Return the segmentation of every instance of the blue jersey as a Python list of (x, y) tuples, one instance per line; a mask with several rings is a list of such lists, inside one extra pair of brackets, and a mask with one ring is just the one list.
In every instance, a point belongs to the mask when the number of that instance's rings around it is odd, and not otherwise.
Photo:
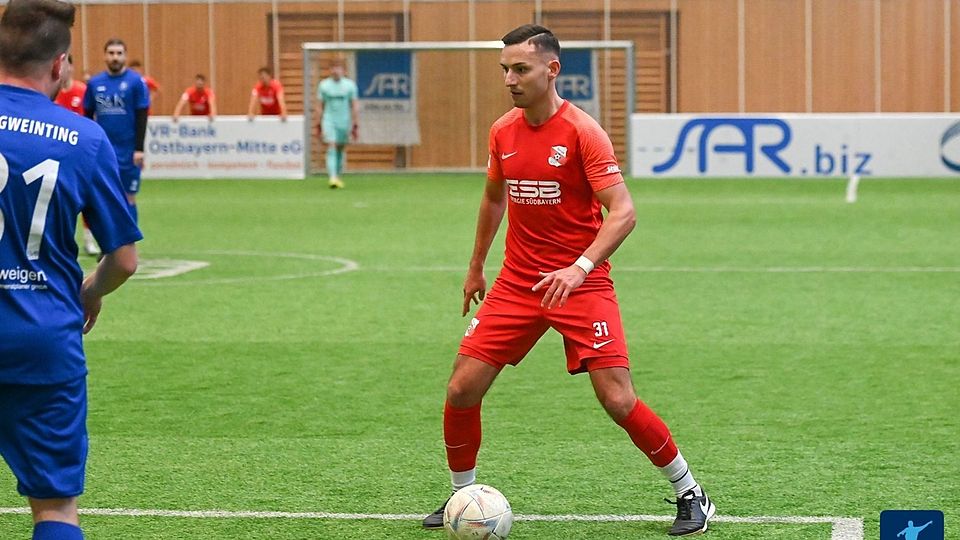
[(133, 166), (133, 154), (135, 150), (136, 134), (136, 110), (150, 108), (150, 94), (140, 74), (127, 68), (120, 75), (111, 75), (107, 70), (89, 79), (84, 99), (84, 110), (94, 112), (96, 122), (103, 128), (114, 148), (121, 169), (127, 169)]
[(87, 374), (82, 346), (83, 313), (79, 295), (82, 273), (77, 261), (75, 235), (78, 213), (83, 212), (94, 236), (106, 254), (143, 238), (134, 222), (121, 189), (116, 156), (103, 130), (96, 123), (54, 104), (49, 97), (32, 90), (0, 84), (0, 383), (23, 384), (55, 384)]

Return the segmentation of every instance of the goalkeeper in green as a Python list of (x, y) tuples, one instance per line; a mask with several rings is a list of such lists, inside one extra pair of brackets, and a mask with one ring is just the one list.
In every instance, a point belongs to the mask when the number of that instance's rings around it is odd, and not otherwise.
[(358, 133), (358, 117), (359, 109), (357, 84), (345, 75), (343, 61), (335, 61), (329, 68), (330, 75), (319, 83), (317, 89), (317, 116), (320, 120), (317, 126), (322, 141), (327, 145), (326, 160), (330, 189), (337, 189), (345, 186), (340, 178), (345, 158), (345, 147), (349, 139), (356, 141)]

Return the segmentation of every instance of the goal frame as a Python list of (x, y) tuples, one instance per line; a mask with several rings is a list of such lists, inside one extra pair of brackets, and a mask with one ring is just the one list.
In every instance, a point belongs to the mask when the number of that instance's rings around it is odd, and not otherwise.
[[(310, 161), (309, 153), (312, 146), (313, 120), (315, 100), (314, 93), (316, 88), (310, 88), (311, 58), (311, 52), (349, 52), (379, 50), (390, 51), (461, 51), (500, 50), (505, 46), (501, 41), (417, 41), (395, 42), (304, 42), (300, 45), (302, 49), (303, 73), (302, 81), (303, 89), (304, 147), (307, 154), (304, 164), (305, 178), (310, 176)], [(561, 43), (562, 49), (621, 50), (625, 51), (625, 94), (627, 103), (625, 104), (627, 123), (625, 133), (626, 155), (620, 157), (625, 171), (630, 171), (630, 155), (632, 135), (629, 128), (629, 119), (635, 111), (635, 67), (634, 44), (628, 40), (571, 40)], [(476, 95), (471, 95), (471, 108), (476, 108)], [(470, 75), (471, 79), (475, 77), (476, 69), (471, 64)], [(475, 81), (471, 81), (471, 89), (476, 87)]]

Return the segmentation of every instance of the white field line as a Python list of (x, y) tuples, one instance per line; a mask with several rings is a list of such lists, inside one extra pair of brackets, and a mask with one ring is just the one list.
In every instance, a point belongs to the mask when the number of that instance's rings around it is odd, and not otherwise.
[[(160, 517), (214, 519), (290, 519), (349, 520), (417, 521), (423, 518), (423, 514), (384, 514), (262, 511), (225, 511), (221, 510), (191, 511), (146, 509), (97, 508), (80, 508), (81, 515), (132, 517)], [(831, 540), (863, 540), (863, 520), (858, 518), (822, 516), (728, 516), (718, 515), (711, 519), (715, 523), (761, 524), (832, 524)], [(518, 514), (514, 518), (519, 521), (564, 522), (671, 522), (675, 516), (665, 515), (557, 515)], [(0, 508), (0, 514), (29, 514), (31, 509), (24, 507), (16, 508)]]
[[(960, 273), (960, 266), (915, 266), (883, 267), (879, 266), (857, 267), (804, 266), (792, 267), (783, 266), (759, 267), (740, 267), (730, 266), (704, 267), (682, 266), (641, 266), (637, 267), (623, 266), (613, 266), (614, 275), (620, 272), (643, 273)], [(399, 267), (363, 267), (364, 270), (379, 272), (466, 272), (466, 265), (460, 266), (421, 266)], [(500, 267), (487, 267), (485, 271), (496, 272)]]
[(201, 269), (209, 266), (210, 262), (170, 259), (143, 259), (139, 261), (138, 272), (131, 279), (159, 279), (171, 277), (187, 273), (191, 271)]

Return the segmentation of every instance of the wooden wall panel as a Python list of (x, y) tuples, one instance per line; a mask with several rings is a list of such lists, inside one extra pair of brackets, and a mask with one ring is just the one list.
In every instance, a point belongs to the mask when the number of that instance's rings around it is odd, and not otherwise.
[[(489, 129), (493, 122), (512, 107), (512, 101), (504, 83), (503, 74), (500, 64), (500, 51), (479, 51), (475, 52), (477, 108), (475, 161), (472, 165), (476, 167), (485, 167), (488, 150)], [(530, 1), (518, 1), (509, 5), (509, 10), (502, 3), (475, 3), (475, 39), (480, 40), (499, 41), (502, 36), (511, 30), (533, 20), (534, 3)]]
[[(108, 39), (117, 37), (123, 40), (127, 46), (127, 58), (128, 62), (135, 59), (144, 60), (144, 35), (143, 8), (141, 4), (107, 5), (96, 4), (85, 6), (84, 11), (88, 19), (87, 28), (87, 43), (82, 47), (84, 55), (81, 59), (87, 72), (92, 75), (102, 72), (106, 69), (104, 58), (104, 45)], [(81, 21), (78, 20), (76, 26), (79, 31)], [(203, 36), (207, 35), (204, 29)]]
[[(469, 52), (435, 52), (418, 54), (417, 59), (420, 127), (422, 144), (411, 150), (411, 167), (469, 167), (470, 129), (469, 85)], [(416, 3), (412, 5), (411, 22), (411, 40), (416, 41), (463, 41), (468, 34), (468, 12), (466, 3)]]
[(737, 0), (679, 0), (678, 59), (678, 106), (679, 112), (737, 111), (739, 107), (738, 100), (738, 37)]
[(950, 71), (951, 76), (950, 91), (950, 110), (954, 112), (960, 111), (960, 5), (954, 2), (951, 6), (950, 13), (951, 24), (950, 29), (950, 64), (951, 62)]
[[(204, 4), (150, 4), (148, 12), (148, 17), (150, 36), (150, 64), (145, 66), (146, 72), (157, 80), (161, 90), (152, 108), (154, 114), (171, 114), (184, 88), (191, 84), (193, 76), (198, 73), (203, 73), (209, 77), (210, 57), (208, 34), (208, 6)], [(222, 40), (218, 54), (228, 54), (229, 50), (228, 42)]]
[[(256, 69), (270, 63), (267, 24), (271, 7), (269, 3), (238, 3), (234, 4), (217, 4), (214, 8), (214, 31), (218, 47), (225, 49), (217, 51), (214, 92), (217, 94), (219, 114), (230, 115), (239, 115), (246, 114), (251, 90), (257, 78)], [(191, 74), (185, 73), (179, 79), (187, 78), (187, 85), (192, 83)], [(178, 79), (182, 86), (186, 86)]]
[(874, 13), (874, 0), (846, 0), (839, 2), (832, 0), (812, 0), (813, 90), (813, 107), (815, 112), (871, 112), (875, 110)]
[(805, 76), (805, 39), (804, 30), (805, 0), (754, 0), (745, 3), (745, 103), (747, 112), (802, 112), (806, 111)]
[(944, 98), (944, 22), (943, 2), (934, 0), (919, 2), (912, 0), (885, 0), (881, 5), (881, 76), (882, 92), (881, 107), (884, 112), (943, 112)]

